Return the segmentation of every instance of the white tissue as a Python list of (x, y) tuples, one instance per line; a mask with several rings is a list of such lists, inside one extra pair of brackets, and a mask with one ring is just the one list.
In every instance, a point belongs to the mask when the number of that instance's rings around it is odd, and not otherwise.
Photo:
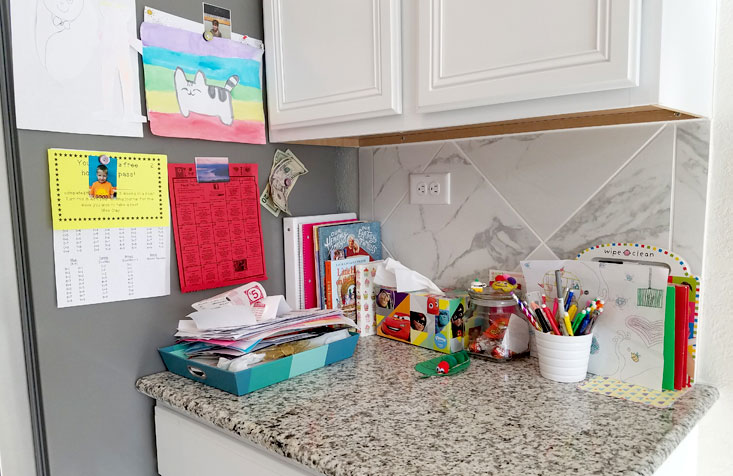
[(396, 288), (397, 292), (407, 292), (426, 291), (440, 295), (444, 294), (440, 288), (429, 279), (421, 274), (406, 267), (399, 262), (388, 257), (385, 261), (378, 266), (374, 280), (375, 284), (386, 287)]
[(308, 340), (310, 347), (315, 347), (324, 345), (344, 339), (350, 337), (351, 335), (347, 329), (343, 329), (337, 331), (329, 332), (320, 336)]
[(230, 361), (227, 369), (232, 372), (237, 372), (248, 368), (260, 362), (265, 358), (265, 354), (254, 354), (250, 353), (237, 358)]

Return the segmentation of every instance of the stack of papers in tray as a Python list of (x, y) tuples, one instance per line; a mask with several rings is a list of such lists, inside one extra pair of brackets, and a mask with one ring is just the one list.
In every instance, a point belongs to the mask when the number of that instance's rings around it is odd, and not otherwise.
[(356, 327), (355, 323), (350, 319), (344, 317), (341, 310), (326, 310), (314, 309), (312, 310), (292, 311), (277, 317), (272, 320), (260, 323), (246, 323), (242, 325), (227, 327), (219, 327), (199, 328), (194, 320), (180, 320), (176, 337), (182, 340), (193, 342), (202, 342), (210, 345), (224, 347), (245, 353), (252, 351), (262, 341), (270, 345), (312, 337), (322, 332), (308, 332), (314, 330), (319, 330), (326, 326), (337, 326)]
[(193, 304), (195, 311), (188, 315), (190, 320), (180, 320), (176, 337), (181, 341), (191, 343), (185, 352), (190, 356), (216, 355), (227, 358), (233, 358), (277, 344), (315, 337), (338, 328), (356, 327), (355, 323), (344, 315), (340, 309), (315, 309), (292, 311), (282, 296), (266, 296), (264, 289), (257, 283), (251, 283), (218, 296)]

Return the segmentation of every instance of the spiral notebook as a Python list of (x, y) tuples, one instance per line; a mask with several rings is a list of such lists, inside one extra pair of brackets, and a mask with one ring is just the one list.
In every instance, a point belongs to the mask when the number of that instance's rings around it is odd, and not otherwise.
[(283, 221), (285, 267), (286, 300), (293, 309), (306, 309), (318, 306), (316, 299), (314, 268), (315, 264), (312, 231), (313, 225), (336, 223), (347, 221), (356, 221), (356, 213), (341, 213), (339, 214), (332, 214), (298, 217), (286, 217)]

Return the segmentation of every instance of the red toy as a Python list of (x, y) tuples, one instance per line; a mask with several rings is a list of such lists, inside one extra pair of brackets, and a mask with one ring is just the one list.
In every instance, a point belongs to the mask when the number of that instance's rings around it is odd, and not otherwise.
[(410, 316), (400, 313), (396, 313), (386, 317), (381, 325), (381, 332), (387, 336), (395, 337), (397, 339), (409, 342), (410, 338)]
[(441, 361), (438, 365), (436, 369), (436, 372), (440, 374), (445, 374), (449, 372), (450, 370), (450, 365), (445, 361)]

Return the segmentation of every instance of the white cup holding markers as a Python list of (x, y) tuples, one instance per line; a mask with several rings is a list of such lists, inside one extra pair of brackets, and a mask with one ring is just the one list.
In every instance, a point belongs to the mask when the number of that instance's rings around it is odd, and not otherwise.
[(586, 378), (592, 340), (592, 330), (603, 311), (604, 301), (597, 299), (592, 301), (583, 299), (583, 296), (576, 296), (572, 289), (567, 289), (562, 286), (562, 271), (555, 271), (556, 282), (555, 289), (556, 295), (551, 297), (535, 292), (528, 293), (525, 302), (514, 297), (520, 308), (534, 329), (541, 376), (559, 382), (579, 382)]

